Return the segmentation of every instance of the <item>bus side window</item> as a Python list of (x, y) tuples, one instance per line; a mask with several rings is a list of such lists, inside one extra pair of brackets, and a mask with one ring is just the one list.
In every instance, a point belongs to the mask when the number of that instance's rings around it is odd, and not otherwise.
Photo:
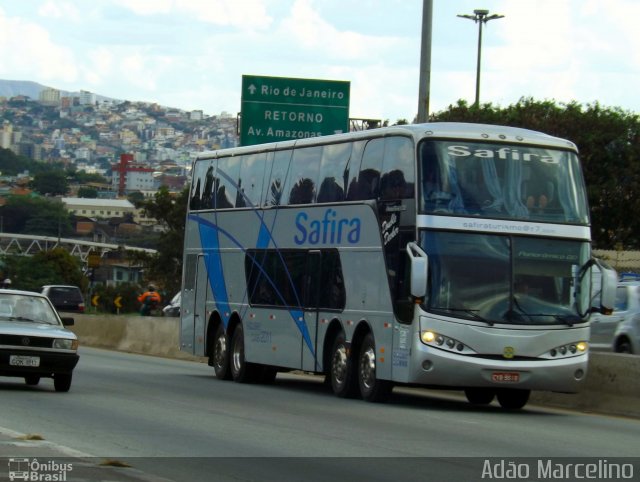
[[(244, 156), (240, 174), (240, 180), (239, 184), (241, 188), (242, 206), (247, 206), (255, 208), (259, 206), (262, 194), (265, 166), (266, 153), (254, 154)], [(241, 207), (237, 201), (235, 207)]]
[(218, 159), (217, 174), (217, 178), (218, 184), (216, 192), (216, 209), (232, 208), (235, 206), (238, 187), (237, 183), (239, 179), (241, 157), (225, 157)]
[(200, 184), (201, 180), (194, 177), (195, 181), (194, 186), (193, 184), (192, 189), (189, 208), (193, 211), (200, 209)]
[(345, 306), (346, 298), (345, 288), (339, 253), (337, 250), (327, 250), (322, 252), (322, 262), (320, 268), (320, 284), (321, 288), (319, 294), (318, 307), (322, 309), (330, 309), (343, 310)]
[(411, 199), (414, 195), (415, 176), (413, 143), (408, 137), (392, 137), (386, 138), (385, 144), (383, 166), (383, 172), (380, 183), (381, 187), (380, 197), (384, 200), (403, 199)]
[(345, 199), (346, 189), (348, 181), (348, 166), (352, 149), (352, 143), (342, 143), (325, 146), (322, 157), (320, 173), (320, 185), (316, 201), (317, 203), (340, 202)]
[(315, 146), (311, 147), (294, 149), (289, 175), (285, 186), (284, 193), (288, 195), (288, 205), (301, 204), (309, 204), (314, 202), (316, 193), (316, 185), (318, 177), (323, 148), (322, 146)]
[(278, 206), (282, 204), (282, 198), (284, 187), (289, 169), (289, 166), (293, 151), (289, 149), (287, 150), (276, 151), (271, 166), (269, 179), (267, 188), (263, 194), (263, 206)]
[(360, 166), (362, 158), (367, 141), (357, 141), (352, 143), (352, 152), (344, 172), (344, 176), (347, 181), (345, 186), (346, 192), (346, 200), (351, 201), (359, 199), (358, 194), (358, 179)]
[[(194, 164), (193, 185), (190, 201), (190, 209), (192, 210), (207, 209), (211, 207), (207, 200), (210, 200), (211, 187), (213, 183), (213, 170), (215, 166), (215, 160), (200, 160)], [(209, 198), (206, 198), (204, 193), (208, 186)]]
[(380, 173), (382, 166), (382, 162), (384, 151), (384, 139), (380, 138), (370, 140), (367, 142), (362, 159), (358, 176), (357, 185), (357, 191), (355, 195), (355, 200), (377, 199), (379, 193)]

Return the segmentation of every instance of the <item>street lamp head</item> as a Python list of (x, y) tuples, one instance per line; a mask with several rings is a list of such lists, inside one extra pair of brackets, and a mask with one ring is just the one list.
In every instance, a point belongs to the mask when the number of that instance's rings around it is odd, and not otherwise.
[(474, 9), (474, 15), (466, 14), (458, 14), (457, 17), (464, 18), (472, 20), (477, 23), (486, 23), (490, 20), (498, 19), (504, 17), (504, 15), (497, 14), (489, 15), (489, 10), (483, 9)]

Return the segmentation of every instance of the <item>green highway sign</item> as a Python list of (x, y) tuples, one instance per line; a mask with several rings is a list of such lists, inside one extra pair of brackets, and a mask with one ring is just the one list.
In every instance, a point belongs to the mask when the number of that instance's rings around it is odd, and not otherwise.
[(347, 132), (349, 127), (349, 104), (350, 82), (326, 80), (243, 75), (242, 82), (240, 145), (249, 145)]

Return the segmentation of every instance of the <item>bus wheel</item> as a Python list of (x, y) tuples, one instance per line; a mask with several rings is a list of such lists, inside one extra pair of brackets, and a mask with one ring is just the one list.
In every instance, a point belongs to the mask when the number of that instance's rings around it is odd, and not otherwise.
[(221, 380), (230, 380), (232, 377), (230, 368), (229, 347), (228, 339), (223, 325), (221, 322), (217, 327), (214, 338), (213, 351), (211, 358), (211, 364), (214, 368), (216, 377)]
[(258, 381), (263, 384), (273, 384), (275, 381), (278, 372), (277, 368), (272, 366), (265, 365), (258, 367)]
[(487, 405), (491, 403), (495, 397), (495, 391), (491, 389), (487, 388), (468, 388), (464, 390), (467, 399), (471, 404), (478, 405)]
[(231, 345), (231, 350), (230, 365), (231, 375), (234, 381), (241, 383), (249, 383), (255, 380), (255, 365), (246, 362), (245, 358), (244, 341), (243, 328), (240, 323), (236, 328), (233, 335)]
[(531, 392), (530, 390), (516, 389), (501, 389), (497, 391), (498, 401), (502, 408), (512, 410), (520, 409), (524, 407), (528, 401)]
[(374, 402), (385, 402), (389, 397), (393, 387), (391, 381), (376, 379), (376, 359), (375, 344), (373, 336), (370, 332), (364, 339), (360, 350), (358, 366), (358, 380), (361, 396), (365, 401)]
[(353, 363), (349, 355), (344, 332), (340, 332), (336, 337), (333, 344), (331, 353), (330, 374), (331, 387), (335, 395), (342, 398), (350, 398), (355, 396), (357, 387), (354, 379), (354, 375)]

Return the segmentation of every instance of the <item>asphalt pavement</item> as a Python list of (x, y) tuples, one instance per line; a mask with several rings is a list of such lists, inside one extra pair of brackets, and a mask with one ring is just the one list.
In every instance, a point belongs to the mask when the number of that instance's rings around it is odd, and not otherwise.
[(135, 461), (98, 458), (45, 440), (36, 434), (22, 434), (0, 427), (0, 481), (17, 481), (48, 480), (68, 482), (83, 481), (98, 482), (102, 481), (137, 482), (170, 482), (170, 479), (162, 478), (148, 474), (135, 468)]

